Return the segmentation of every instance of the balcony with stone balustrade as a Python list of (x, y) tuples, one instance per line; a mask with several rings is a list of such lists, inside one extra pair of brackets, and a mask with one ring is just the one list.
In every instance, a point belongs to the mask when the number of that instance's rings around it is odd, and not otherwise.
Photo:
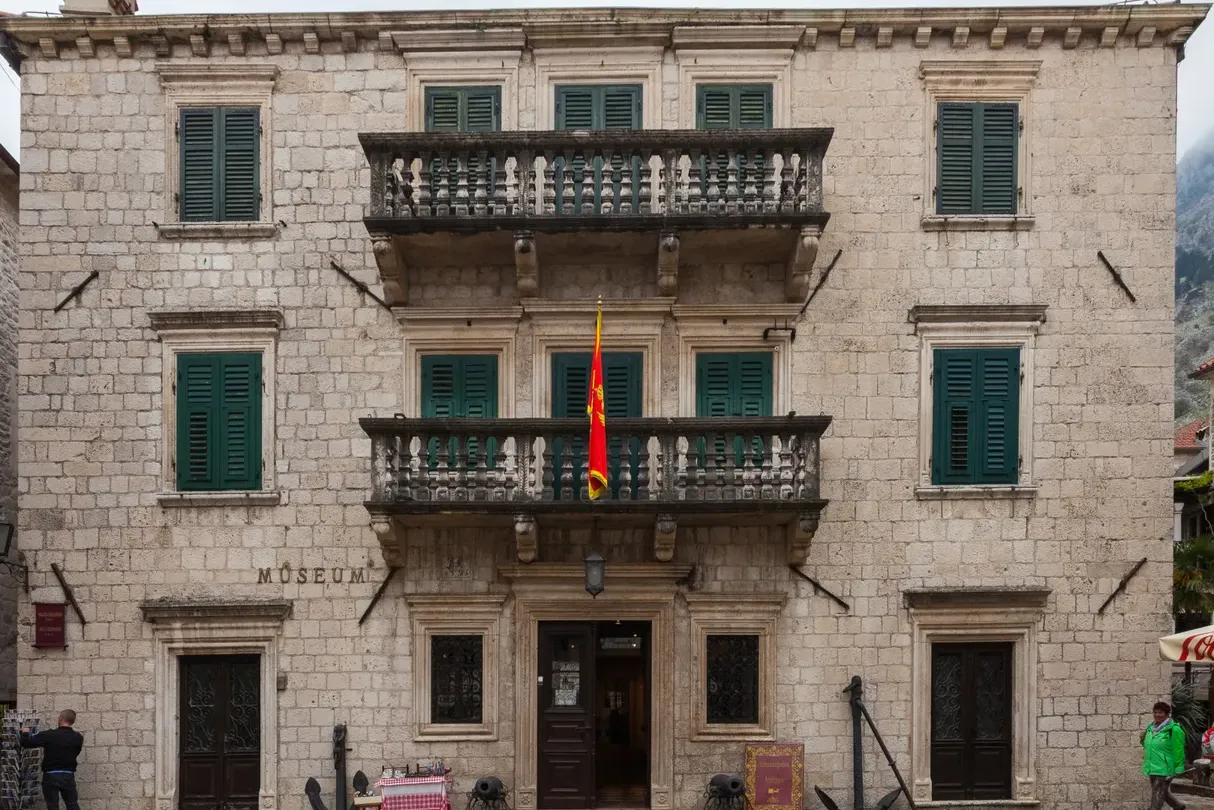
[(786, 526), (790, 562), (802, 563), (826, 502), (821, 498), (819, 444), (830, 421), (829, 416), (792, 417), (612, 419), (609, 423), (608, 491), (596, 501), (588, 499), (585, 451), (588, 426), (586, 419), (448, 419), (370, 418), (359, 420), (371, 443), (372, 491), (366, 506), (388, 559), (400, 559), (403, 528), (513, 527), (519, 560), (534, 561), (540, 527), (586, 528), (594, 522), (607, 528), (650, 527), (654, 530), (654, 556), (663, 562), (672, 559), (678, 527), (751, 526)]
[(832, 129), (706, 130), (360, 134), (371, 169), (370, 206), (365, 220), (389, 304), (405, 305), (409, 297), (408, 270), (513, 264), (519, 297), (540, 297), (540, 261), (568, 262), (570, 257), (593, 257), (596, 262), (652, 263), (658, 296), (677, 296), (680, 265), (739, 263), (786, 264), (784, 300), (800, 303), (806, 295), (820, 237), (830, 215), (823, 210), (823, 160)]

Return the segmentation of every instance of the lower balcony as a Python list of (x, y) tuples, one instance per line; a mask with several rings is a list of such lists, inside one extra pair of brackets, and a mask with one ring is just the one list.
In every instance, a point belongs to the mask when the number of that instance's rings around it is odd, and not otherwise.
[(397, 529), (413, 527), (514, 526), (519, 560), (535, 560), (539, 526), (589, 527), (595, 519), (605, 526), (653, 526), (655, 558), (667, 562), (673, 557), (677, 527), (787, 525), (790, 562), (803, 563), (825, 502), (820, 496), (820, 438), (830, 423), (829, 416), (805, 417), (615, 419), (608, 422), (608, 492), (593, 502), (587, 495), (586, 451), (588, 423), (587, 419), (364, 419), (359, 422), (371, 440), (372, 494), (366, 505), (389, 560), (399, 553)]

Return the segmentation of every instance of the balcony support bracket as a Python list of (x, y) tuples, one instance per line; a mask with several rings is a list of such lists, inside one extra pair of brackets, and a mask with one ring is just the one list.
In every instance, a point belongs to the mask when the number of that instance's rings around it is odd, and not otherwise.
[(390, 516), (383, 514), (372, 514), (371, 527), (379, 540), (385, 564), (391, 568), (403, 567), (405, 554), (405, 540), (403, 528)]
[(801, 565), (805, 563), (808, 556), (811, 542), (819, 526), (819, 518), (817, 514), (807, 513), (802, 513), (788, 526), (789, 554), (789, 565)]
[(677, 281), (679, 262), (680, 241), (677, 233), (672, 231), (664, 231), (660, 234), (657, 261), (657, 283), (660, 296), (675, 296), (677, 292)]
[(400, 244), (393, 237), (385, 235), (373, 235), (373, 252), (378, 266), (385, 297), (389, 306), (402, 306), (408, 303), (407, 267)]
[(675, 515), (663, 513), (657, 515), (655, 523), (654, 546), (655, 558), (661, 562), (669, 562), (673, 559), (676, 541), (677, 527), (677, 519)]
[(536, 559), (538, 534), (536, 520), (533, 515), (519, 514), (514, 517), (514, 528), (518, 558), (520, 562), (529, 563)]
[(786, 274), (786, 301), (793, 303), (801, 303), (809, 293), (812, 271), (819, 250), (820, 230), (816, 228), (805, 228), (800, 233), (789, 257)]
[(514, 234), (514, 251), (517, 279), (517, 286), (520, 297), (534, 297), (539, 295), (539, 280), (538, 261), (534, 233), (530, 231), (519, 231)]

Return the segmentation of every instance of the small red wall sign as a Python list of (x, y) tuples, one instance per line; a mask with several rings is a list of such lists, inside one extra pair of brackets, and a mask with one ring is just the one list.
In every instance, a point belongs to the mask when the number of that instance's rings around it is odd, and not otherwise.
[(795, 743), (769, 743), (765, 744), (746, 744), (745, 749), (745, 779), (750, 807), (766, 810), (799, 810), (803, 807), (804, 785), (803, 780), (804, 758), (804, 745)]
[(35, 617), (34, 648), (66, 648), (65, 623), (66, 605), (59, 603), (34, 603)]

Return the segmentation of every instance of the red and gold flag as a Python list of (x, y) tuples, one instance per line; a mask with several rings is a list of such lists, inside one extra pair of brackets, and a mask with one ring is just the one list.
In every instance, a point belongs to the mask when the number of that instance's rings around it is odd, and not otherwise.
[(601, 335), (602, 315), (600, 303), (597, 312), (594, 348), (592, 358), (587, 410), (590, 420), (589, 452), (588, 461), (588, 490), (590, 499), (598, 499), (606, 490), (608, 485), (607, 476), (607, 453), (606, 424), (601, 348)]

